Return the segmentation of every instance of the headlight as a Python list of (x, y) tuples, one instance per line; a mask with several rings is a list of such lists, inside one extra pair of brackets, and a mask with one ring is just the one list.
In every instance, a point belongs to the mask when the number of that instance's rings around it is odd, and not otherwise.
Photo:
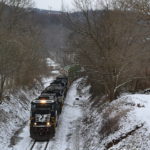
[(48, 123), (45, 125), (50, 126), (50, 122), (46, 122)]
[(36, 126), (37, 124), (35, 121), (34, 125)]
[(46, 102), (46, 100), (40, 100), (41, 105), (42, 104), (45, 104)]

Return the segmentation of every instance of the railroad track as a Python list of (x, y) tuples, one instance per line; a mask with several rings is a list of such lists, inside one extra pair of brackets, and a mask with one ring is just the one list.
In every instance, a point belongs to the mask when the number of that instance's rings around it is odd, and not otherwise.
[(50, 141), (48, 141), (45, 146), (44, 150), (46, 150), (48, 146), (49, 142)]
[[(36, 142), (35, 140), (32, 144), (31, 142), (31, 146), (28, 147), (30, 147), (29, 150), (32, 150)], [(27, 150), (28, 150), (28, 149), (27, 148)]]
[(49, 141), (45, 142), (41, 142), (33, 141), (30, 145), (28, 149), (26, 150), (47, 150), (49, 143)]

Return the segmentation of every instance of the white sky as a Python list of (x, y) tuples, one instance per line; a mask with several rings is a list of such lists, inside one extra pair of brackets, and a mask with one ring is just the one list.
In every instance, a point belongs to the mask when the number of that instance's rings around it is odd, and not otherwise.
[(55, 10), (61, 10), (62, 8), (62, 1), (63, 1), (64, 5), (64, 8), (67, 9), (72, 9), (73, 7), (72, 8), (73, 0), (38, 0), (34, 0), (35, 2), (35, 7), (38, 8), (42, 9)]

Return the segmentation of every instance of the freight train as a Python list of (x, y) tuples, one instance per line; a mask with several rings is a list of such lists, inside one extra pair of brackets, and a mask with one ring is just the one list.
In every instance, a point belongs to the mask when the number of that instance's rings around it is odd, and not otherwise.
[(56, 127), (58, 124), (58, 120), (59, 116), (61, 113), (64, 102), (66, 95), (68, 87), (68, 78), (65, 76), (60, 76), (62, 77), (57, 77), (50, 85), (43, 90), (40, 96), (31, 102), (31, 106), (30, 125), (30, 137), (36, 140), (40, 141), (44, 141), (48, 140), (55, 135), (55, 131)]

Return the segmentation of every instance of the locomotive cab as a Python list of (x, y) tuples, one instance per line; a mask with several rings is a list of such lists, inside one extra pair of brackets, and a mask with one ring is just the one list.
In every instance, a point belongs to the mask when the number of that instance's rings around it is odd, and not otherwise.
[(47, 140), (55, 134), (55, 128), (57, 124), (57, 117), (58, 119), (57, 112), (57, 102), (53, 99), (54, 100), (50, 99), (48, 100), (46, 99), (40, 99), (32, 101), (31, 106), (31, 112), (30, 129), (30, 135), (33, 139), (38, 140)]

